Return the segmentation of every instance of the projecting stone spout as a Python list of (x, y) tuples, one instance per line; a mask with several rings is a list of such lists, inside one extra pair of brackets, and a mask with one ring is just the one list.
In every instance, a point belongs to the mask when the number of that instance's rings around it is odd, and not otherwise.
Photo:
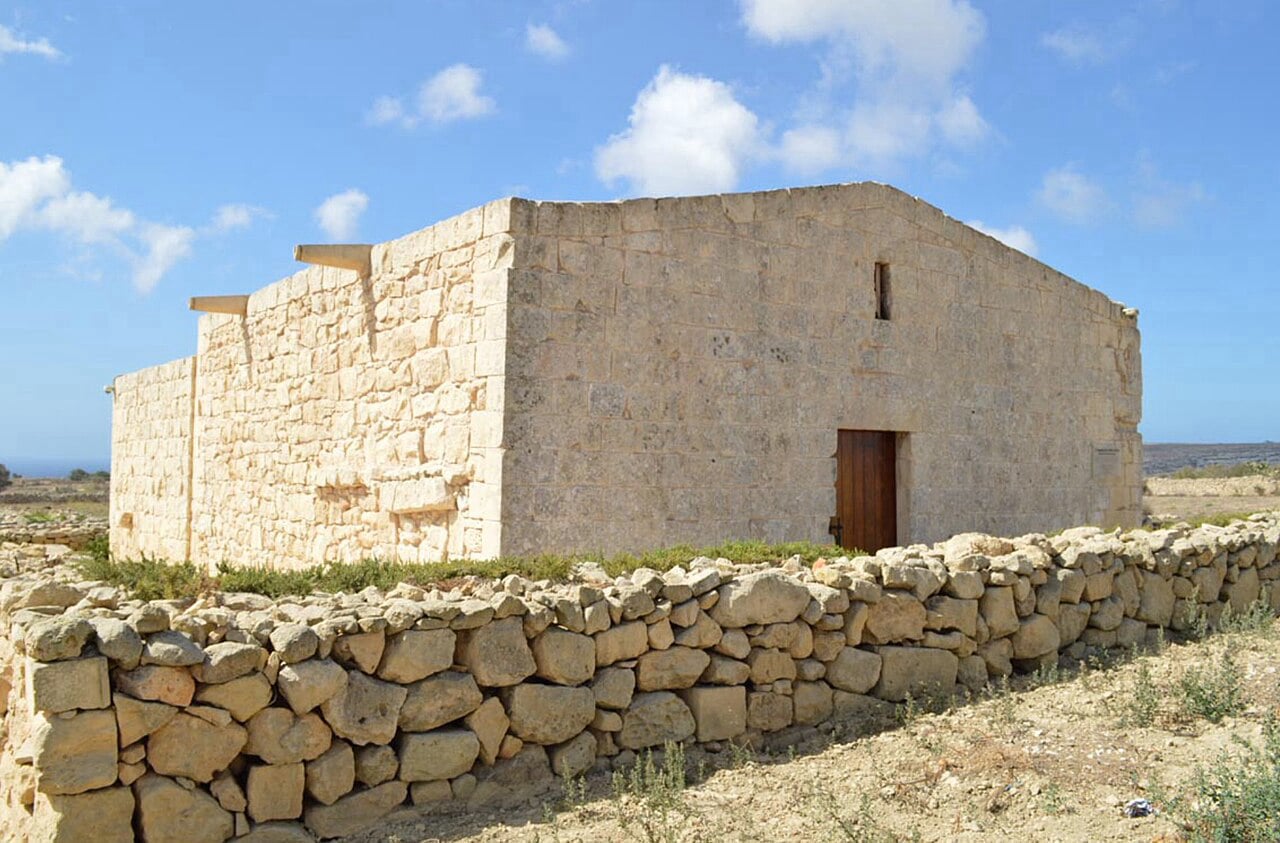
[(295, 260), (311, 264), (353, 270), (363, 277), (367, 277), (371, 271), (371, 244), (312, 244), (310, 245), (296, 245), (294, 252)]

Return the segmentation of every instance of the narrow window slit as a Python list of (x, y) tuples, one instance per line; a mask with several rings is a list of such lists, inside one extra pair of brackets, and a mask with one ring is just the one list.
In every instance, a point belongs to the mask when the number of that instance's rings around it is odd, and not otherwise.
[(890, 320), (890, 272), (888, 263), (876, 262), (874, 269), (874, 284), (876, 308), (874, 317), (879, 320)]

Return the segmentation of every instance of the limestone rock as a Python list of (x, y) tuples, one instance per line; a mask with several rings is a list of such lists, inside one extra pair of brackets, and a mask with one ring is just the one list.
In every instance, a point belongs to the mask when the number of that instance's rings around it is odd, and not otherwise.
[(532, 650), (537, 666), (536, 674), (549, 681), (564, 685), (579, 685), (591, 679), (595, 671), (596, 661), (596, 645), (591, 637), (551, 626), (532, 641)]
[(332, 736), (330, 729), (317, 713), (308, 713), (297, 717), (291, 710), (279, 707), (270, 707), (262, 710), (247, 721), (247, 741), (243, 751), (247, 754), (255, 755), (270, 764), (286, 764), (315, 759), (331, 748)]
[(680, 695), (694, 718), (696, 726), (696, 739), (700, 742), (727, 740), (738, 736), (746, 731), (746, 689), (742, 686), (729, 687), (697, 687), (682, 691)]
[(161, 702), (181, 707), (190, 704), (195, 691), (195, 683), (189, 672), (183, 668), (149, 665), (145, 665), (126, 672), (116, 672), (115, 683), (117, 690), (137, 699)]
[(673, 693), (665, 691), (637, 694), (630, 707), (623, 715), (623, 727), (616, 739), (618, 746), (634, 750), (663, 744), (666, 740), (681, 741), (696, 733), (696, 722), (687, 705)]
[(1020, 622), (1020, 628), (1011, 638), (1014, 659), (1030, 659), (1057, 652), (1060, 642), (1060, 635), (1057, 627), (1049, 617), (1041, 614), (1034, 614)]
[(128, 787), (110, 787), (77, 794), (37, 794), (30, 826), (25, 830), (35, 839), (52, 843), (81, 843), (86, 840), (95, 843), (132, 843), (134, 836), (132, 824), (135, 802), (132, 792)]
[(381, 660), (386, 643), (384, 631), (375, 631), (341, 636), (335, 641), (332, 652), (335, 659), (342, 664), (356, 667), (365, 674), (371, 674), (376, 670)]
[(345, 686), (322, 704), (321, 709), (325, 718), (335, 733), (359, 745), (374, 743), (389, 743), (395, 735), (400, 712), (408, 693), (404, 687), (376, 680), (362, 673), (352, 671)]
[(927, 615), (924, 605), (909, 592), (886, 590), (878, 602), (869, 606), (862, 640), (874, 644), (911, 640), (919, 640), (922, 636)]
[(26, 675), (27, 679), (28, 698), (33, 710), (54, 713), (79, 709), (101, 709), (111, 705), (111, 693), (107, 659), (102, 657), (91, 657), (54, 662), (28, 662)]
[(355, 834), (375, 824), (398, 805), (405, 801), (409, 787), (404, 781), (391, 781), (369, 789), (351, 794), (338, 800), (332, 805), (312, 804), (305, 809), (304, 820), (307, 827), (321, 839)]
[(315, 838), (302, 824), (290, 822), (268, 822), (254, 825), (252, 829), (248, 834), (235, 839), (235, 843), (314, 843)]
[(642, 620), (633, 622), (620, 624), (595, 635), (596, 657), (596, 665), (600, 667), (611, 665), (617, 662), (638, 657), (648, 649), (647, 625)]
[(399, 727), (406, 731), (428, 731), (462, 718), (477, 709), (483, 701), (483, 696), (471, 674), (449, 671), (429, 677), (410, 686), (398, 717)]
[(223, 641), (204, 648), (204, 662), (194, 669), (195, 678), (205, 684), (218, 684), (228, 682), (257, 670), (265, 663), (267, 655), (264, 649), (256, 645), (244, 644), (231, 641)]
[(138, 632), (126, 622), (115, 618), (94, 618), (88, 619), (94, 629), (94, 643), (100, 653), (125, 669), (131, 669), (138, 666), (143, 648), (143, 642)]
[(988, 627), (990, 638), (999, 638), (1011, 635), (1019, 629), (1020, 622), (1017, 614), (1012, 587), (988, 587), (980, 599), (979, 606), (982, 618)]
[(158, 632), (147, 637), (141, 656), (141, 664), (174, 667), (190, 666), (200, 664), (204, 661), (204, 654), (200, 646), (183, 633), (170, 630)]
[(754, 624), (786, 623), (796, 619), (811, 600), (809, 590), (801, 583), (776, 569), (767, 569), (732, 580), (719, 588), (719, 600), (709, 613), (712, 620), (723, 628), (739, 628)]
[(954, 689), (958, 668), (958, 657), (953, 653), (945, 650), (894, 646), (881, 646), (877, 651), (882, 660), (879, 680), (873, 690), (873, 696), (897, 702), (905, 701), (908, 695), (919, 698), (935, 694), (950, 694)]
[(489, 698), (474, 711), (467, 715), (464, 722), (467, 727), (476, 734), (480, 745), (479, 756), (485, 765), (492, 765), (497, 758), (503, 738), (506, 736), (510, 723), (501, 701), (496, 698)]
[(261, 672), (254, 672), (221, 684), (202, 686), (196, 693), (196, 700), (225, 709), (236, 721), (245, 722), (272, 702), (273, 691), (271, 684)]
[(39, 773), (38, 790), (47, 794), (76, 794), (113, 784), (117, 777), (117, 739), (115, 715), (109, 710), (82, 711), (71, 716), (55, 715), (51, 718), (39, 713), (34, 716), (29, 744), (36, 769)]
[(849, 693), (866, 694), (877, 684), (881, 670), (881, 657), (878, 653), (846, 646), (835, 659), (827, 665), (825, 680), (833, 687)]
[(636, 671), (636, 688), (642, 691), (650, 691), (688, 688), (694, 685), (710, 662), (710, 657), (705, 652), (685, 647), (674, 646), (666, 650), (649, 651), (640, 657)]
[(537, 665), (524, 633), (522, 619), (518, 617), (508, 617), (466, 632), (459, 641), (456, 657), (458, 662), (466, 667), (479, 685), (487, 687), (504, 687), (517, 684), (535, 672)]
[(430, 630), (407, 630), (392, 636), (387, 644), (377, 671), (377, 676), (382, 679), (403, 684), (411, 683), (448, 669), (453, 663), (456, 635), (452, 630), (446, 629)]
[(93, 626), (84, 618), (72, 615), (59, 615), (35, 622), (25, 631), (24, 644), (27, 656), (38, 661), (49, 662), (67, 659), (78, 658), (84, 645), (92, 636), (94, 632)]
[(480, 744), (475, 734), (467, 729), (450, 728), (421, 733), (403, 733), (398, 740), (399, 779), (410, 782), (444, 780), (451, 779), (469, 771), (479, 755)]
[(343, 690), (348, 681), (348, 672), (338, 664), (327, 659), (317, 659), (293, 663), (281, 668), (277, 677), (277, 687), (295, 713), (304, 714), (323, 704)]
[(208, 788), (221, 807), (232, 812), (244, 812), (247, 806), (247, 798), (237, 779), (229, 770), (216, 776)]
[(269, 638), (274, 652), (278, 654), (281, 662), (285, 664), (294, 664), (310, 658), (315, 654), (319, 645), (319, 638), (312, 628), (304, 624), (290, 623), (277, 626), (271, 632)]
[(552, 770), (564, 779), (572, 778), (588, 771), (595, 762), (597, 750), (597, 739), (589, 732), (583, 732), (567, 742), (552, 749), (549, 754)]
[(750, 728), (765, 732), (778, 731), (792, 724), (794, 715), (792, 698), (783, 695), (769, 692), (750, 692), (747, 699), (747, 723)]
[(220, 727), (186, 713), (180, 713), (150, 735), (147, 746), (148, 762), (154, 771), (166, 776), (180, 776), (199, 782), (209, 782), (217, 772), (226, 769), (245, 746), (249, 736), (245, 728), (234, 722)]
[(717, 655), (710, 657), (710, 661), (700, 678), (701, 683), (715, 685), (739, 685), (745, 683), (750, 676), (751, 668), (747, 663)]
[(138, 826), (143, 839), (150, 841), (182, 841), (186, 843), (222, 843), (234, 834), (233, 815), (220, 807), (215, 799), (200, 789), (187, 789), (168, 778), (149, 773), (133, 784), (134, 794), (137, 801)]
[(329, 750), (313, 760), (306, 763), (305, 772), (306, 791), (314, 798), (324, 804), (329, 805), (348, 793), (353, 789), (355, 782), (355, 758), (351, 745), (339, 740), (332, 743)]
[(794, 679), (796, 675), (795, 661), (790, 655), (780, 650), (754, 648), (748, 657), (747, 661), (751, 672), (750, 679), (754, 684), (759, 685), (771, 683), (779, 679)]
[(396, 776), (398, 769), (398, 758), (391, 746), (373, 745), (355, 749), (355, 772), (356, 780), (371, 787), (390, 780)]
[(249, 816), (258, 822), (296, 818), (302, 815), (305, 772), (303, 763), (278, 764), (259, 764), (250, 766), (247, 779), (246, 792)]
[(1168, 626), (1172, 617), (1175, 597), (1171, 583), (1156, 573), (1143, 570), (1141, 584), (1141, 600), (1135, 615), (1138, 620), (1158, 626)]
[(503, 692), (512, 732), (527, 743), (546, 745), (562, 743), (583, 731), (592, 721), (595, 711), (595, 701), (591, 688), (522, 684)]
[(179, 709), (163, 703), (139, 701), (123, 694), (114, 694), (113, 705), (118, 728), (120, 747), (128, 746), (145, 737), (166, 724), (178, 713)]
[(635, 673), (632, 669), (610, 667), (597, 671), (590, 686), (595, 696), (597, 706), (607, 709), (620, 710), (627, 708), (632, 699), (636, 684)]
[(792, 697), (794, 720), (797, 725), (816, 725), (829, 719), (834, 711), (834, 692), (831, 686), (824, 681), (803, 681), (795, 683)]

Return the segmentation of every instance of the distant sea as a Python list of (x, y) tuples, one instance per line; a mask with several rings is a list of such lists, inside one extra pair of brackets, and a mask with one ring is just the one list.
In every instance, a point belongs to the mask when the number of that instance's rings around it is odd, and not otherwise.
[(97, 457), (89, 458), (27, 458), (15, 457), (11, 458), (0, 455), (0, 463), (6, 466), (11, 473), (29, 477), (64, 478), (74, 469), (79, 468), (89, 472), (110, 469), (110, 458)]
[(1219, 464), (1232, 464), (1249, 461), (1262, 461), (1280, 464), (1280, 442), (1269, 442), (1260, 443), (1198, 444), (1162, 443), (1144, 443), (1144, 473), (1148, 476), (1167, 474), (1185, 467), (1200, 467)]

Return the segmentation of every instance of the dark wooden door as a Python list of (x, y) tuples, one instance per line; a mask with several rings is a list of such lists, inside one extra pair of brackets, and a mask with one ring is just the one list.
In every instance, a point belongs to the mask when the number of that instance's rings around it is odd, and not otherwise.
[(897, 545), (896, 505), (896, 433), (887, 431), (839, 430), (838, 435), (837, 458), (837, 541), (842, 547), (870, 552)]

